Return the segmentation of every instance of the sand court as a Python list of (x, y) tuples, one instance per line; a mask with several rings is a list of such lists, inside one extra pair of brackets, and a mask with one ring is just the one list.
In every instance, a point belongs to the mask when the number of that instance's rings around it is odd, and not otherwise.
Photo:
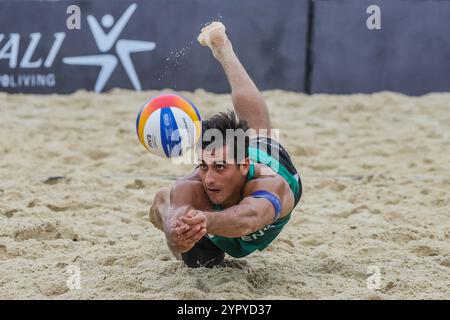
[[(291, 220), (280, 235), (267, 250), (242, 259), (233, 259), (223, 268), (190, 270), (171, 256), (162, 233), (150, 224), (148, 213), (154, 194), (160, 187), (169, 185), (192, 169), (194, 165), (176, 165), (148, 153), (138, 141), (135, 129), (135, 118), (142, 103), (150, 97), (167, 91), (136, 92), (116, 89), (108, 93), (98, 94), (79, 91), (70, 95), (12, 95), (0, 92), (0, 298), (7, 299), (279, 299), (343, 299), (450, 299), (450, 93), (436, 93), (415, 97), (390, 92), (348, 95), (309, 95), (277, 90), (263, 92), (275, 127), (280, 129), (280, 141), (289, 152), (302, 177), (304, 194)], [(193, 92), (178, 92), (196, 104), (204, 118), (232, 107), (230, 96), (197, 90)], [(80, 272), (80, 289), (71, 289), (68, 283), (77, 267)], [(374, 269), (379, 271), (379, 287), (371, 289), (367, 286)]]

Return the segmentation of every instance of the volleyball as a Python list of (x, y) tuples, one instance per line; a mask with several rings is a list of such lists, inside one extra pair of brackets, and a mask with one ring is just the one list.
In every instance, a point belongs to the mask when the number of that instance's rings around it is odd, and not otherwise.
[(156, 155), (167, 158), (180, 156), (197, 143), (201, 133), (201, 116), (194, 104), (185, 98), (175, 94), (163, 94), (147, 100), (141, 108), (137, 116), (136, 123), (136, 129), (139, 141), (147, 150)]

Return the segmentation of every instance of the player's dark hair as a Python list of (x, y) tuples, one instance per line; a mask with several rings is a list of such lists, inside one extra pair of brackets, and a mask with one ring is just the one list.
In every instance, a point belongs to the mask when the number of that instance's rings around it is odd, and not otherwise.
[[(249, 128), (247, 122), (238, 118), (233, 111), (229, 111), (216, 114), (207, 119), (202, 121), (202, 135), (200, 141), (201, 149), (206, 149), (210, 144), (214, 143), (215, 139), (208, 141), (208, 139), (204, 139), (206, 131), (210, 129), (216, 129), (222, 135), (223, 139), (223, 146), (228, 145), (233, 141), (234, 149), (234, 159), (236, 163), (240, 163), (243, 159), (238, 159), (239, 155), (245, 154), (245, 157), (248, 157), (249, 135), (245, 134), (242, 141), (242, 139), (239, 139), (239, 135), (227, 135), (227, 130), (233, 130), (233, 132), (238, 132), (242, 129), (242, 132), (246, 133)], [(244, 152), (239, 153), (237, 149), (241, 147), (245, 147)]]

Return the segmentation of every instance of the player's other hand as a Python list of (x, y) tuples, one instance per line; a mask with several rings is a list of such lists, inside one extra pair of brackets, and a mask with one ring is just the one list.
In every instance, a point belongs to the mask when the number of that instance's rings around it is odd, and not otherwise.
[[(178, 252), (186, 252), (190, 250), (206, 233), (206, 223), (188, 224), (181, 220), (182, 217), (173, 221), (170, 226), (169, 231), (167, 235), (171, 242)], [(186, 216), (189, 215), (189, 219), (187, 221), (192, 222), (190, 211)]]
[(207, 220), (206, 216), (203, 211), (199, 210), (190, 210), (187, 214), (179, 218), (180, 221), (192, 227), (197, 226), (199, 226), (206, 229), (207, 224)]

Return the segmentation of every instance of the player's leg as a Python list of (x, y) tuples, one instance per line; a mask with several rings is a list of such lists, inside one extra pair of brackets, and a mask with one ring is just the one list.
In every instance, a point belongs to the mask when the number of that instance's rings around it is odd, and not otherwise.
[(270, 130), (270, 118), (267, 106), (262, 95), (244, 68), (233, 50), (231, 43), (226, 34), (224, 25), (219, 22), (214, 22), (204, 28), (198, 38), (199, 42), (203, 45), (207, 46), (211, 49), (214, 56), (222, 66), (227, 77), (231, 87), (232, 99), (236, 113), (240, 119), (246, 120), (251, 129), (265, 129)]
[(196, 243), (193, 248), (187, 252), (181, 254), (182, 259), (186, 265), (191, 268), (204, 267), (210, 268), (221, 264), (225, 257), (225, 253), (220, 249), (205, 235), (201, 240)]

